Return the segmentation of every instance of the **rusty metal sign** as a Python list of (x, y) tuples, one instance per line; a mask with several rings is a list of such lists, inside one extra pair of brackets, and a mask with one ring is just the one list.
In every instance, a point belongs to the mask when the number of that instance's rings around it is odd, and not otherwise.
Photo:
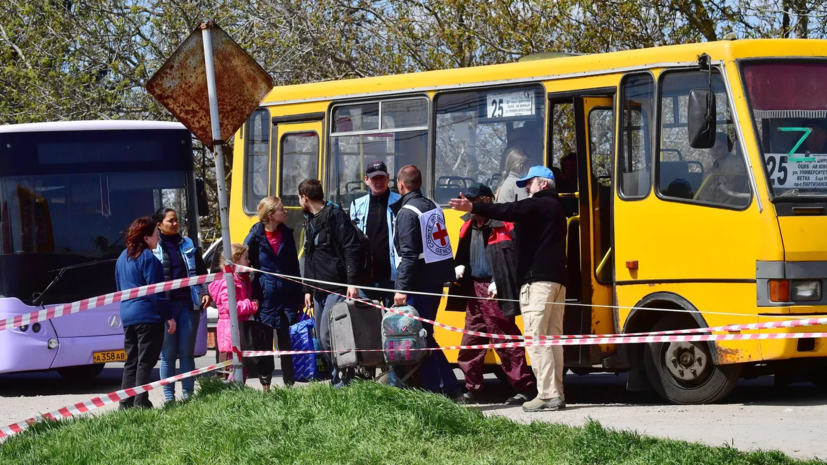
[(273, 81), (266, 71), (225, 32), (212, 22), (205, 22), (194, 30), (147, 83), (146, 89), (203, 143), (211, 146), (220, 141), (214, 141), (212, 135), (202, 29), (209, 28), (212, 44), (220, 127), (221, 141), (228, 141), (273, 87)]

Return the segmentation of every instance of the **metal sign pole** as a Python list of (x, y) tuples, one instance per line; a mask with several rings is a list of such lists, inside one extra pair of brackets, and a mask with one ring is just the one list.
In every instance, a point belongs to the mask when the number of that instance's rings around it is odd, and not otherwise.
[[(213, 141), (221, 141), (220, 129), (212, 44), (211, 35), (211, 23), (205, 22), (201, 24), (205, 62), (212, 134)], [(222, 143), (212, 144), (215, 151), (216, 176), (223, 246), (224, 264), (229, 266), (233, 265), (232, 259), (225, 177)], [(227, 288), (229, 312), (231, 327), (231, 337), (233, 348), (240, 348), (240, 340), (234, 280), (233, 274), (227, 272), (225, 279)], [(233, 354), (233, 382), (243, 383), (243, 376), (241, 362), (238, 355), (234, 349)]]

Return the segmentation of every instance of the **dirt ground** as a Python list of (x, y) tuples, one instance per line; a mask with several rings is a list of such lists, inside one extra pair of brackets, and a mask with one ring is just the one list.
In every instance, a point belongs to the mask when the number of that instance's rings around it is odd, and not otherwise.
[[(798, 458), (827, 460), (827, 446), (822, 428), (827, 424), (827, 392), (807, 383), (796, 384), (782, 390), (774, 388), (770, 377), (741, 382), (732, 394), (720, 404), (697, 406), (678, 406), (665, 404), (655, 394), (626, 392), (625, 377), (608, 374), (574, 375), (570, 373), (564, 378), (568, 408), (564, 411), (528, 414), (517, 407), (507, 407), (499, 404), (512, 393), (491, 375), (486, 384), (486, 404), (468, 407), (480, 409), (487, 415), (500, 415), (521, 422), (542, 421), (557, 422), (578, 426), (584, 424), (590, 417), (607, 427), (631, 430), (648, 435), (697, 442), (717, 446), (726, 444), (742, 450), (776, 449)], [(71, 385), (55, 373), (27, 373), (0, 375), (0, 424), (5, 425), (29, 418), (39, 412), (50, 411), (119, 389), (122, 367), (111, 363), (95, 381), (81, 385)], [(214, 351), (196, 360), (198, 367), (215, 362)], [(162, 391), (152, 391), (149, 398), (157, 406), (163, 402)], [(248, 380), (248, 386), (259, 388), (258, 380)], [(279, 383), (281, 378), (275, 377), (274, 382)], [(180, 398), (180, 385), (177, 393)]]

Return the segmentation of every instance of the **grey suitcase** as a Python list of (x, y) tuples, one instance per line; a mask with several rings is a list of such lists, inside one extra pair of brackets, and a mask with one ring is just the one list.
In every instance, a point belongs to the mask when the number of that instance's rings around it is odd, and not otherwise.
[[(382, 349), (382, 309), (358, 302), (348, 300), (334, 305), (329, 312), (329, 323), (333, 363), (340, 369), (360, 367), (375, 367), (384, 363), (384, 357)], [(376, 350), (373, 352), (360, 352), (353, 349), (364, 349)]]

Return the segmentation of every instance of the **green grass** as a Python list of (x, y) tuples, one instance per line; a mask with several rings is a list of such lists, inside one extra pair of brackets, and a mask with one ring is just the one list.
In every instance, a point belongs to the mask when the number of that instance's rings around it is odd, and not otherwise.
[(312, 464), (320, 463), (393, 464), (531, 464), (554, 463), (589, 464), (783, 464), (800, 463), (779, 452), (741, 452), (729, 447), (717, 447), (645, 437), (635, 433), (609, 430), (594, 421), (581, 428), (545, 423), (519, 424), (500, 417), (484, 417), (479, 411), (455, 405), (441, 397), (420, 392), (398, 390), (374, 383), (356, 383), (348, 389), (336, 390), (320, 383), (306, 388), (276, 389), (270, 394), (206, 379), (193, 400), (152, 410), (112, 411), (98, 417), (38, 424), (0, 446), (0, 463), (19, 464), (155, 463), (210, 464)]

